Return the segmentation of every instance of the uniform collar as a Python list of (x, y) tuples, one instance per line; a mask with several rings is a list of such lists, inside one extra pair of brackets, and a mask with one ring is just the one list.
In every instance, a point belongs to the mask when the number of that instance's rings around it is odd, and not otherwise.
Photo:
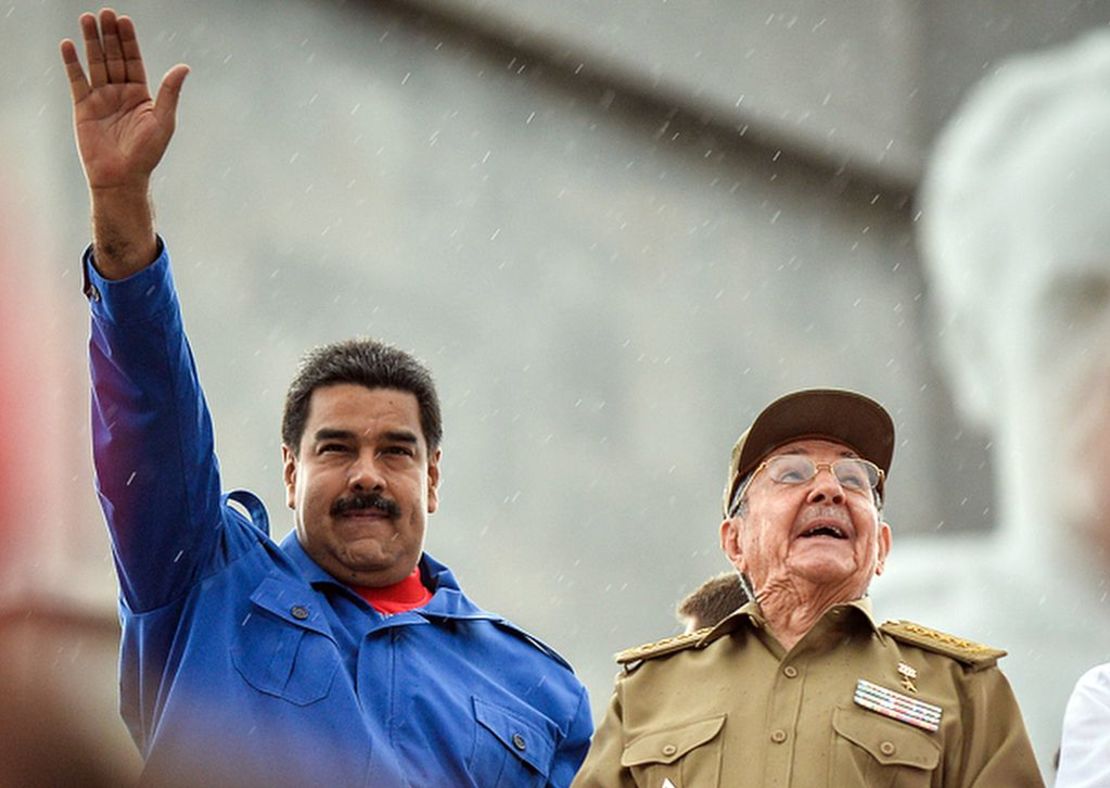
[[(434, 596), (421, 610), (431, 616), (446, 618), (482, 618), (500, 621), (500, 617), (483, 610), (466, 597), (450, 569), (424, 552), (419, 563), (422, 581)], [(303, 579), (315, 588), (329, 586), (341, 588), (357, 596), (353, 589), (335, 578), (312, 559), (305, 551), (293, 530), (281, 542), (281, 549), (295, 565)]]
[[(745, 628), (762, 629), (766, 627), (766, 620), (757, 602), (750, 601), (723, 619), (715, 626), (709, 629), (701, 639), (698, 644), (708, 643), (726, 634)], [(868, 595), (850, 602), (834, 605), (825, 612), (821, 619), (841, 618), (840, 626), (845, 625), (847, 621), (865, 622), (868, 628), (881, 636), (879, 626), (874, 619), (871, 600)]]
[[(558, 653), (541, 641), (503, 617), (480, 608), (464, 594), (451, 570), (425, 552), (420, 559), (419, 566), (422, 580), (433, 593), (431, 601), (422, 608), (392, 617), (398, 620), (403, 616), (416, 615), (426, 620), (439, 619), (482, 620), (489, 621), (501, 629), (511, 631), (570, 670), (574, 669)], [(316, 563), (305, 551), (294, 530), (280, 544), (281, 549), (295, 566), (302, 578), (315, 589), (327, 586), (341, 591), (361, 600), (353, 589), (337, 580)]]

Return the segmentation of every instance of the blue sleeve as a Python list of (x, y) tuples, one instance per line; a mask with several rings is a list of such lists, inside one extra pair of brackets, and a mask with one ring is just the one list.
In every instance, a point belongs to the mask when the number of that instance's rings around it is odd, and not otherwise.
[(559, 788), (570, 785), (586, 757), (593, 731), (593, 725), (589, 700), (587, 690), (582, 686), (577, 710), (566, 736), (557, 750), (548, 786)]
[(94, 269), (91, 248), (84, 255), (85, 291), (91, 305), (90, 367), (92, 383), (92, 440), (98, 494), (109, 527), (123, 603), (135, 614), (154, 609), (181, 598), (199, 578), (218, 541), (221, 523), (219, 470), (214, 451), (212, 425), (183, 326), (167, 253), (160, 243), (160, 256), (149, 267), (123, 280), (107, 281)]

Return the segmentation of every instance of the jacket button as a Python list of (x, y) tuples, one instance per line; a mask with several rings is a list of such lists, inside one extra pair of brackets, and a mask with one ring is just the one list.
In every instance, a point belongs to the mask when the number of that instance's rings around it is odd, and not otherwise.
[(524, 751), (526, 748), (526, 742), (522, 735), (518, 733), (514, 733), (512, 737), (512, 743), (515, 748), (520, 751)]
[(674, 755), (677, 751), (677, 747), (672, 744), (667, 744), (662, 747), (662, 754), (666, 756), (670, 756)]
[(309, 616), (309, 611), (305, 606), (299, 605), (295, 605), (291, 607), (290, 613), (296, 620), (306, 620)]
[(781, 729), (777, 729), (771, 734), (771, 738), (772, 742), (777, 743), (782, 743), (786, 741), (787, 737), (787, 733)]
[(892, 742), (888, 741), (884, 741), (880, 743), (879, 749), (881, 753), (885, 755), (889, 756), (894, 754), (896, 750), (896, 746)]
[(787, 665), (783, 670), (784, 675), (789, 678), (794, 678), (798, 676), (798, 672), (797, 668), (792, 665)]

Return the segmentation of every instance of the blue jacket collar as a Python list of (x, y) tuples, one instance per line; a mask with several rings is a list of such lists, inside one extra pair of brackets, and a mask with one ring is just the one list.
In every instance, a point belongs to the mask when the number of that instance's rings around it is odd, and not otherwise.
[[(433, 599), (421, 609), (425, 614), (432, 617), (466, 619), (484, 619), (509, 624), (504, 619), (477, 606), (462, 592), (455, 577), (449, 568), (424, 552), (419, 563), (422, 580), (433, 593)], [(306, 553), (297, 536), (296, 531), (292, 531), (280, 542), (280, 547), (293, 563), (305, 581), (314, 587), (328, 585), (350, 590), (348, 586), (335, 578), (320, 566)]]

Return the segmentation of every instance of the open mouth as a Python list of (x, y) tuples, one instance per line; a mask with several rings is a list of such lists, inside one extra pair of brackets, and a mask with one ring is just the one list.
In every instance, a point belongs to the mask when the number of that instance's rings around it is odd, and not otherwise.
[(800, 534), (798, 538), (804, 538), (825, 537), (843, 540), (848, 538), (847, 534), (838, 526), (830, 524), (818, 524), (808, 529)]

